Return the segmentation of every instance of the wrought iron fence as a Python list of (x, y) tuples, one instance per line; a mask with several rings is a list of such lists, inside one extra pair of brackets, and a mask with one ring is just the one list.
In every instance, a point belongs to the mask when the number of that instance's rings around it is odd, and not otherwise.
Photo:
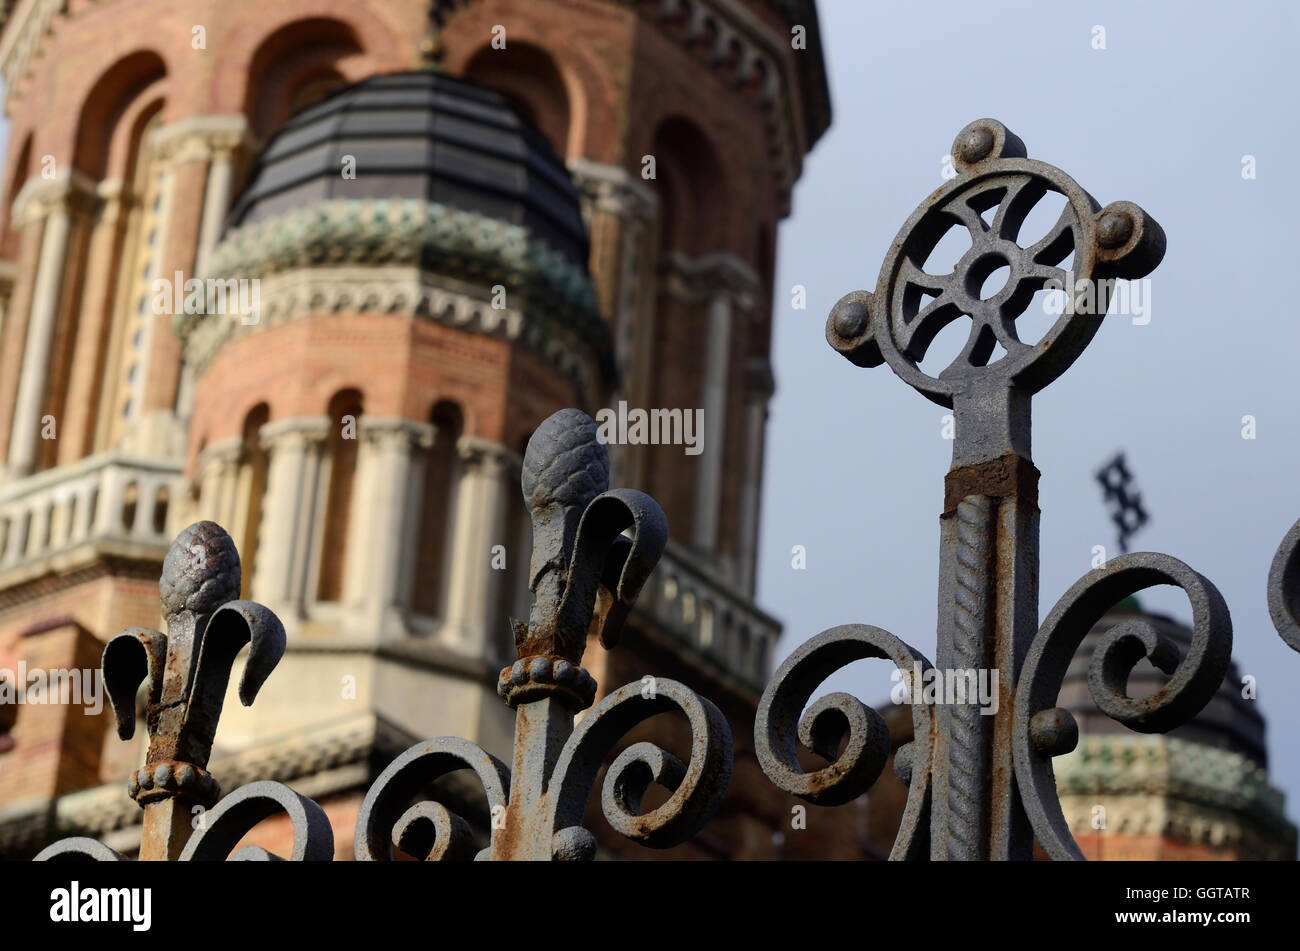
[[(810, 697), (830, 673), (863, 657), (891, 660), (909, 683), (913, 738), (894, 752), (895, 769), (909, 791), (891, 859), (1030, 859), (1035, 841), (1054, 859), (1082, 859), (1057, 799), (1051, 759), (1075, 748), (1078, 724), (1056, 702), (1070, 659), (1100, 616), (1122, 599), (1152, 585), (1177, 585), (1189, 599), (1194, 634), (1185, 655), (1141, 617), (1110, 627), (1092, 655), (1087, 682), (1103, 712), (1138, 732), (1167, 732), (1199, 713), (1225, 677), (1233, 642), (1228, 606), (1212, 583), (1175, 557), (1127, 552), (1080, 578), (1038, 624), (1038, 474), (1030, 455), (1030, 398), (1067, 370), (1101, 327), (1116, 278), (1141, 278), (1157, 267), (1165, 251), (1164, 231), (1137, 204), (1121, 201), (1103, 207), (1063, 171), (1028, 158), (1023, 142), (999, 122), (983, 118), (963, 128), (952, 148), (957, 175), (923, 202), (897, 234), (873, 291), (850, 292), (831, 311), (825, 334), (832, 347), (860, 367), (887, 365), (918, 392), (954, 412), (955, 440), (942, 517), (937, 668), (917, 650), (883, 629), (857, 623), (832, 628), (803, 643), (775, 672), (756, 710), (755, 746), (763, 771), (780, 789), (820, 806), (847, 803), (875, 783), (892, 748), (881, 714), (846, 693)], [(498, 693), (517, 715), (511, 765), (467, 741), (447, 736), (417, 743), (383, 770), (364, 798), (354, 835), (357, 860), (391, 860), (394, 848), (421, 859), (590, 860), (597, 841), (582, 819), (602, 766), (631, 728), (662, 712), (684, 713), (692, 737), (687, 762), (650, 743), (635, 743), (614, 756), (600, 789), (604, 816), (616, 831), (650, 847), (668, 847), (687, 840), (718, 810), (732, 770), (731, 732), (718, 708), (680, 683), (660, 678), (648, 693), (640, 682), (617, 689), (593, 706), (598, 684), (580, 665), (590, 630), (611, 648), (667, 542), (667, 523), (659, 506), (643, 492), (608, 488), (609, 459), (589, 416), (564, 409), (540, 425), (527, 448), (521, 485), (533, 523), (530, 618), (513, 622), (518, 659), (499, 674)], [(105, 647), (102, 670), (122, 738), (133, 735), (137, 689), (147, 682), (147, 762), (131, 776), (127, 791), (144, 810), (141, 860), (272, 859), (261, 847), (235, 848), (252, 827), (273, 814), (286, 813), (293, 826), (292, 860), (329, 860), (334, 854), (333, 832), (321, 806), (278, 782), (253, 782), (224, 797), (206, 768), (233, 662), (249, 646), (238, 696), (248, 706), (285, 651), (285, 630), (267, 607), (241, 600), (239, 555), (221, 526), (201, 521), (178, 535), (165, 560), (160, 585), (167, 633), (138, 627), (118, 634)], [(1286, 643), (1300, 652), (1300, 527), (1294, 524), (1272, 562), (1267, 591), (1271, 618)], [(479, 778), (492, 816), (489, 846), (478, 851), (469, 823), (438, 802), (412, 800), (439, 776), (468, 767)], [(928, 699), (917, 681), (934, 672), (997, 671), (997, 712), (986, 716), (970, 696), (954, 704)], [(1039, 342), (1020, 340), (1015, 320), (1047, 286), (1067, 295), (1062, 314)], [(969, 318), (966, 346), (937, 377), (919, 367), (940, 328)], [(922, 267), (939, 241), (954, 226), (967, 229), (973, 244), (949, 274), (930, 275)], [(1016, 242), (1025, 217), (1050, 192), (1066, 202), (1048, 235), (1025, 248)], [(50, 846), (37, 859), (122, 859), (95, 839), (73, 837)], [(1170, 677), (1162, 688), (1142, 700), (1126, 695), (1127, 676), (1144, 656)], [(1011, 269), (1006, 287), (986, 299), (980, 289), (994, 269)], [(671, 793), (661, 806), (642, 812), (642, 797), (653, 783)], [(800, 744), (828, 763), (805, 773), (798, 758)], [(210, 809), (197, 832), (190, 827), (194, 807)]]

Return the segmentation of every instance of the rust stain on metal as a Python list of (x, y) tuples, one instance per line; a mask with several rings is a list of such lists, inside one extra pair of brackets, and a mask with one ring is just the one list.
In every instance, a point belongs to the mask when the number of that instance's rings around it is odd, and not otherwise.
[(975, 465), (956, 467), (950, 470), (945, 479), (944, 515), (952, 514), (963, 499), (972, 496), (983, 496), (993, 498), (1016, 498), (1037, 507), (1039, 471), (1029, 460), (1014, 452), (1010, 452), (989, 461)]

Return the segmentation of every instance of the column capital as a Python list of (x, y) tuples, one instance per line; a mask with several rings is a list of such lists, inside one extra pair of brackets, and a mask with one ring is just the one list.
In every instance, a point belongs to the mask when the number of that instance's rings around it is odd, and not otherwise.
[(198, 455), (197, 467), (200, 472), (209, 465), (215, 463), (224, 463), (237, 459), (243, 447), (243, 439), (239, 437), (231, 437), (208, 444)]
[(363, 415), (358, 419), (359, 433), (360, 437), (371, 442), (400, 447), (426, 449), (434, 444), (436, 428), (429, 423), (398, 416), (379, 416)]
[(620, 166), (605, 164), (582, 158), (576, 158), (568, 163), (569, 170), (584, 199), (593, 210), (609, 213), (625, 219), (653, 220), (659, 204), (658, 196), (653, 189)]
[(65, 166), (64, 173), (53, 178), (45, 178), (39, 175), (31, 177), (22, 185), (14, 199), (12, 219), (17, 226), (21, 227), (46, 217), (57, 208), (61, 208), (70, 214), (91, 210), (100, 196), (97, 183), (80, 172)]
[(259, 428), (258, 435), (260, 445), (264, 448), (299, 448), (304, 450), (312, 445), (324, 443), (329, 437), (333, 423), (328, 416), (309, 416), (270, 421)]
[(513, 469), (518, 469), (522, 463), (521, 457), (501, 444), (481, 437), (467, 435), (459, 438), (455, 447), (459, 457), (470, 469), (481, 469), (487, 474), (494, 477), (502, 476)]
[(689, 257), (679, 252), (670, 252), (663, 264), (667, 289), (676, 296), (688, 300), (710, 299), (723, 294), (744, 310), (752, 310), (762, 297), (761, 283), (757, 274), (749, 264), (733, 253), (724, 251), (697, 257)]
[(257, 144), (251, 133), (247, 120), (241, 115), (200, 115), (183, 118), (160, 127), (151, 133), (150, 143), (159, 159), (165, 166), (170, 167), (192, 161), (209, 161), (221, 157), (229, 159), (238, 152), (251, 152)]

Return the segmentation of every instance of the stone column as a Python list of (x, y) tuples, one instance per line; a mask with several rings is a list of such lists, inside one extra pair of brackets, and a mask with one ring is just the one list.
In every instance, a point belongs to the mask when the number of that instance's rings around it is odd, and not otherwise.
[(137, 500), (133, 523), (130, 529), (130, 533), (137, 538), (143, 538), (153, 534), (152, 521), (156, 495), (159, 485), (157, 480), (140, 475), (136, 480)]
[(506, 546), (510, 540), (504, 537), (505, 492), (512, 455), (503, 445), (472, 436), (463, 436), (457, 446), (462, 463), (462, 474), (456, 495), (448, 607), (446, 619), (448, 634), (460, 648), (473, 655), (494, 658), (493, 642), (505, 637), (489, 628), (499, 620), (500, 584), (505, 571), (492, 568), (492, 548), (496, 545)]
[(67, 259), (74, 207), (91, 186), (76, 173), (47, 183), (48, 187), (35, 189), (24, 197), (24, 215), (44, 215), (45, 225), (31, 302), (20, 378), (15, 405), (8, 457), (8, 476), (17, 478), (29, 474), (35, 466), (42, 411), (45, 406), (62, 290), (70, 279), (64, 272)]
[(722, 469), (724, 458), (725, 419), (727, 408), (727, 386), (730, 343), (731, 301), (725, 292), (718, 292), (709, 300), (706, 369), (703, 391), (704, 440), (703, 451), (698, 462), (693, 544), (702, 551), (713, 551), (717, 548), (721, 498)]
[(350, 622), (363, 637), (404, 636), (409, 632), (407, 615), (418, 532), (418, 504), (422, 451), (432, 445), (435, 429), (429, 424), (400, 417), (363, 416), (359, 418), (358, 476), (354, 486), (347, 543), (344, 591)]
[(314, 469), (310, 462), (313, 443), (323, 439), (328, 431), (328, 421), (322, 417), (302, 417), (266, 423), (258, 435), (269, 452), (268, 485), (263, 505), (253, 590), (254, 599), (280, 612), (282, 617), (299, 616), (297, 601), (301, 593), (300, 574), (310, 556), (310, 537), (304, 537), (303, 522), (308, 520), (303, 496), (314, 499), (315, 487), (307, 482)]
[(87, 263), (69, 375), (67, 397), (59, 430), (58, 461), (65, 466), (93, 452), (95, 448), (98, 404), (104, 375), (106, 328), (114, 313), (113, 290), (116, 286), (116, 255), (123, 225), (121, 181), (101, 182), (97, 189), (102, 203), (93, 223), (87, 254)]
[(230, 532), (231, 520), (231, 507), (226, 504), (229, 496), (227, 482), (233, 481), (242, 441), (236, 437), (207, 446), (200, 456), (197, 466), (200, 488), (197, 518), (214, 521)]
[(421, 512), (424, 503), (423, 494), (429, 450), (437, 437), (437, 429), (429, 423), (406, 421), (410, 438), (409, 461), (404, 505), (402, 510), (399, 573), (396, 581), (398, 594), (403, 612), (409, 611), (411, 594), (413, 590), (420, 538)]
[(761, 500), (760, 491), (768, 403), (774, 390), (770, 366), (765, 358), (752, 358), (748, 369), (743, 476), (741, 495), (738, 582), (743, 592), (751, 596), (754, 594), (759, 517)]
[(235, 521), (239, 498), (238, 491), (239, 459), (243, 440), (235, 440), (237, 445), (225, 455), (220, 464), (221, 475), (217, 483), (217, 492), (213, 504), (217, 513), (215, 520), (224, 527), (232, 525)]
[(196, 276), (204, 276), (213, 250), (220, 236), (227, 211), (230, 205), (235, 143), (230, 140), (230, 136), (223, 136), (212, 140), (213, 149), (206, 187), (203, 214), (195, 265)]
[[(296, 616), (305, 618), (308, 604), (315, 594), (314, 580), (318, 577), (319, 552), (323, 519), (319, 517), (323, 505), (321, 497), (325, 482), (322, 476), (323, 465), (329, 438), (329, 424), (322, 418), (303, 430), (306, 443), (303, 472), (302, 490), (297, 500), (297, 509), (295, 513), (295, 550), (298, 554), (292, 567), (289, 596)], [(261, 519), (265, 522), (267, 509), (263, 506)], [(259, 547), (262, 537), (259, 532)]]
[(73, 495), (66, 484), (55, 488), (52, 497), (53, 503), (50, 510), (47, 543), (49, 549), (54, 550), (66, 545), (70, 534), (70, 520), (73, 514), (71, 510)]
[(724, 566), (717, 553), (727, 547), (719, 535), (723, 507), (733, 508), (739, 500), (725, 499), (722, 490), (729, 427), (742, 423), (738, 420), (728, 421), (729, 393), (735, 374), (731, 364), (735, 338), (746, 336), (745, 322), (760, 298), (758, 276), (748, 264), (729, 252), (722, 252), (692, 259), (676, 253), (668, 255), (664, 290), (694, 307), (705, 301), (707, 316), (701, 343), (705, 352), (705, 372), (701, 394), (703, 417), (703, 446), (696, 463), (695, 502), (691, 543), (697, 552), (708, 555), (713, 566), (723, 568), (729, 580), (734, 581), (736, 573), (729, 558)]
[[(369, 568), (372, 515), (369, 509), (369, 501), (373, 496), (372, 484), (376, 481), (376, 453), (367, 450), (359, 418), (357, 438), (362, 441), (358, 444), (348, 518), (340, 599), (350, 620), (362, 627), (355, 633), (365, 638), (366, 608), (370, 595), (369, 587), (370, 575)], [(337, 465), (337, 459), (330, 459), (331, 470)], [(332, 470), (330, 476), (331, 481), (338, 476)], [(323, 553), (321, 557), (329, 557), (331, 553)]]
[(127, 471), (115, 464), (110, 464), (101, 469), (95, 526), (95, 534), (100, 535), (119, 535), (125, 533), (122, 523), (122, 518), (125, 493), (129, 480)]

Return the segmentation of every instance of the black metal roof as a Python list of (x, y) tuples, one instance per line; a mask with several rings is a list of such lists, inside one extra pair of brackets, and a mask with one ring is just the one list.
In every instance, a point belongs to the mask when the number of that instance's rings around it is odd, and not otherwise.
[[(346, 88), (295, 115), (267, 144), (227, 219), (227, 228), (253, 223), (314, 201), (333, 199), (424, 199), (527, 227), (532, 235), (586, 270), (588, 245), (575, 186), (562, 162), (543, 136), (520, 118), (500, 93), (429, 70), (373, 76)], [(355, 158), (355, 178), (342, 175), (346, 155)]]

